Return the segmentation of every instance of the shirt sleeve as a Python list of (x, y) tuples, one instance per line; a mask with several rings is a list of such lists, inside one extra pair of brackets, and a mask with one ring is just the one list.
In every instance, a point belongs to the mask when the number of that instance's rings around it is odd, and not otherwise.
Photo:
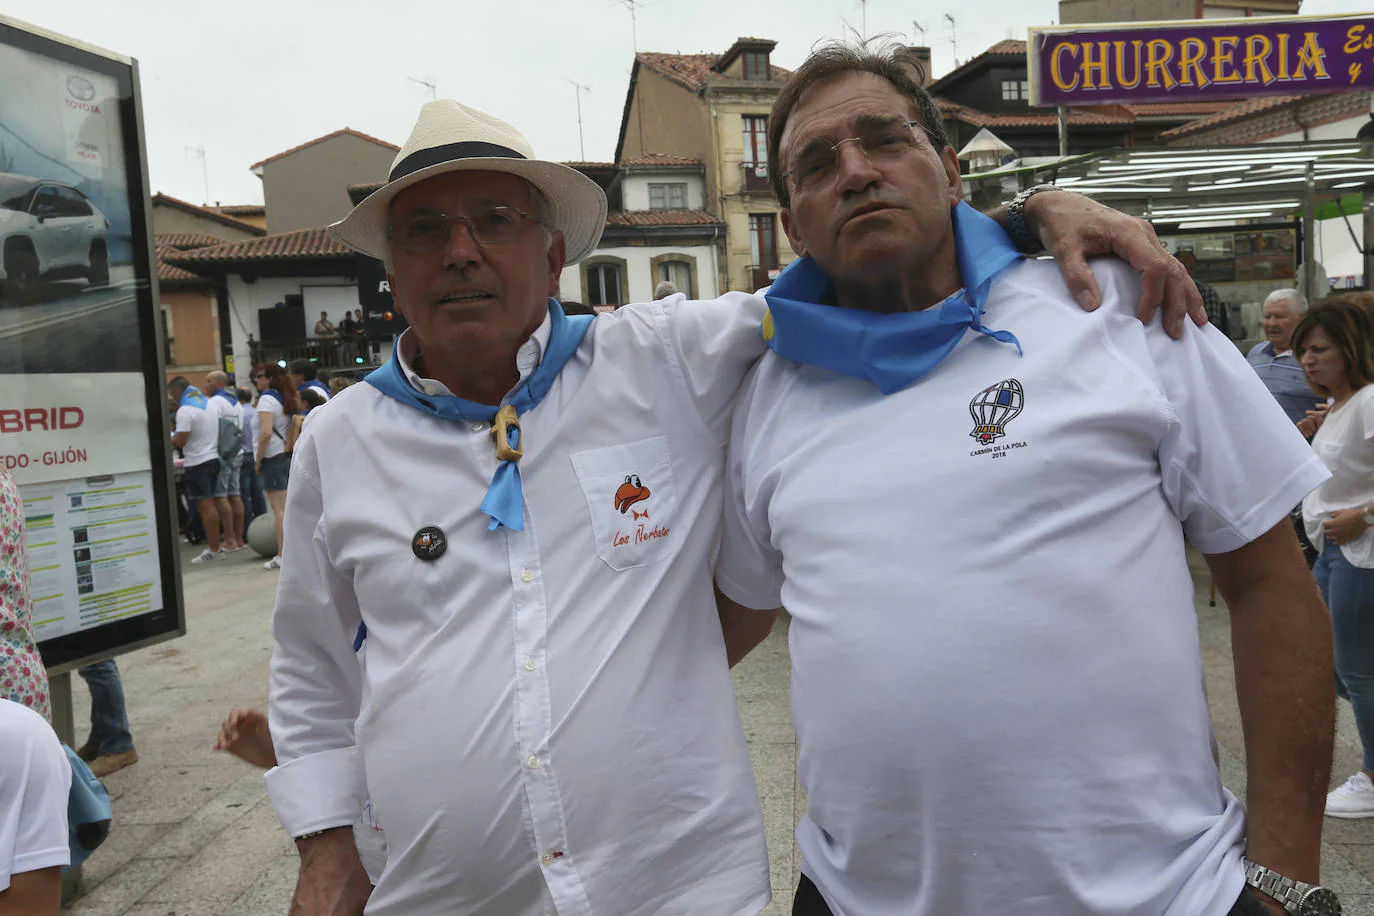
[(19, 704), (0, 700), (0, 892), (8, 888), (13, 875), (71, 863), (68, 839), (67, 807), (72, 775), (66, 754), (51, 727), (39, 714)]
[(691, 409), (711, 433), (723, 441), (731, 422), (732, 411), (739, 388), (746, 374), (766, 349), (760, 330), (767, 305), (761, 296), (742, 293), (731, 293), (714, 300), (693, 301), (680, 294), (656, 302), (664, 326), (672, 360), (678, 372), (680, 384)]
[(772, 545), (767, 509), (768, 500), (759, 483), (761, 475), (757, 459), (767, 433), (758, 431), (757, 412), (775, 409), (777, 399), (763, 405), (758, 397), (759, 375), (757, 371), (745, 384), (734, 412), (727, 461), (722, 536), (715, 572), (717, 586), (731, 600), (750, 608), (773, 609), (781, 606), (781, 591), (784, 579), (781, 553)]
[(291, 836), (352, 824), (366, 796), (364, 772), (353, 734), (361, 703), (362, 672), (351, 646), (361, 618), (352, 585), (333, 566), (329, 558), (314, 438), (306, 434), (294, 454), (284, 519), (283, 560), (272, 624), (274, 645), (270, 668), (269, 723), (279, 765), (266, 773), (267, 791), (280, 821)]
[(1129, 344), (1135, 304), (1139, 294), (1139, 277), (1119, 262), (1095, 267), (1104, 298), (1106, 346), (1122, 354), (1148, 376), (1159, 391), (1172, 418), (1158, 449), (1164, 492), (1190, 541), (1205, 553), (1225, 553), (1245, 546), (1285, 518), (1308, 494), (1330, 475), (1233, 343), (1214, 326), (1197, 327), (1186, 321), (1183, 340), (1173, 341), (1161, 329), (1158, 319), (1144, 330), (1144, 348), (1135, 351)]
[(190, 433), (192, 430), (192, 423), (195, 414), (196, 408), (188, 406), (179, 406), (176, 412), (175, 419), (175, 433)]

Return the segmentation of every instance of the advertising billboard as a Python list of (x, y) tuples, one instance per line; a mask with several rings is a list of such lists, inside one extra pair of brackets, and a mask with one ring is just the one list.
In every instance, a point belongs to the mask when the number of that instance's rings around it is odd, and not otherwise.
[(184, 633), (171, 479), (168, 416), (155, 272), (150, 260), (149, 205), (136, 61), (0, 17), (0, 460), (18, 484), (24, 503), (34, 605), (34, 631), (49, 670), (61, 670), (97, 656), (114, 654)]
[(1027, 47), (1031, 105), (1042, 106), (1142, 102), (1247, 99), (1270, 95), (1303, 95), (1374, 87), (1374, 13), (1335, 17), (1280, 17), (1030, 28)]

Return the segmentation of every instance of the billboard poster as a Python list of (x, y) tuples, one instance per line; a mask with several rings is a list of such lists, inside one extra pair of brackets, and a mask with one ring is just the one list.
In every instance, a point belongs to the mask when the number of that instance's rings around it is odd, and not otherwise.
[(0, 17), (0, 461), (18, 484), (23, 501), (35, 607), (34, 627), (46, 665), (56, 670), (184, 633), (172, 492), (168, 420), (155, 282), (150, 256), (149, 207), (136, 62)]
[(1041, 106), (1170, 101), (1198, 101), (1254, 98), (1269, 95), (1304, 95), (1374, 87), (1374, 13), (1335, 17), (1280, 17), (1075, 26), (1033, 27), (1027, 45), (1031, 105)]

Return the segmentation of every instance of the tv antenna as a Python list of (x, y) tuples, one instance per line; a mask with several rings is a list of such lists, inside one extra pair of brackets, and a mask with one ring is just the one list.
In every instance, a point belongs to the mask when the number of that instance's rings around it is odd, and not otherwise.
[(912, 23), (915, 30), (919, 32), (921, 44), (924, 45), (926, 41), (926, 27), (914, 19)]
[(210, 199), (208, 183), (207, 151), (203, 144), (194, 146), (186, 146), (186, 151), (199, 157), (202, 167), (202, 173), (204, 188), (204, 202), (208, 207)]
[(431, 96), (431, 101), (437, 100), (437, 83), (433, 75), (428, 75), (423, 79), (407, 76), (408, 80), (423, 86), (428, 89)]
[(958, 62), (956, 32), (956, 22), (953, 14), (946, 12), (942, 17), (949, 23), (950, 39), (955, 65), (957, 66)]
[(581, 161), (586, 161), (585, 151), (583, 144), (583, 130), (582, 117), (580, 107), (580, 97), (583, 92), (590, 92), (590, 87), (580, 83), (570, 78), (564, 77), (565, 80), (572, 84), (575, 88), (575, 94), (577, 101), (577, 118), (579, 137), (579, 152)]
[(612, 1), (624, 6), (629, 10), (631, 16), (632, 28), (632, 47), (636, 55), (638, 50), (637, 45), (637, 9), (645, 5), (646, 0), (614, 0)]
[(864, 39), (858, 30), (845, 18), (841, 17), (842, 24), (854, 37), (856, 41), (861, 44), (863, 43)]
[(865, 42), (867, 39), (867, 4), (868, 0), (858, 0), (861, 11), (862, 38)]

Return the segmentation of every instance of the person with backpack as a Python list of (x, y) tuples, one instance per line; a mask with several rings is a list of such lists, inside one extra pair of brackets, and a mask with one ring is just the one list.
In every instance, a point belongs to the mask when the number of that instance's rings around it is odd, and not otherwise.
[(221, 550), (221, 528), (219, 510), (213, 495), (220, 471), (218, 414), (210, 405), (209, 399), (183, 376), (176, 376), (168, 385), (169, 394), (178, 405), (175, 416), (175, 428), (172, 438), (173, 445), (182, 450), (184, 458), (184, 486), (188, 501), (194, 503), (204, 525), (207, 547), (190, 562), (197, 565), (227, 557)]
[(253, 381), (259, 391), (257, 414), (259, 423), (258, 442), (255, 452), (256, 466), (275, 519), (277, 553), (263, 565), (266, 570), (280, 569), (281, 563), (282, 526), (292, 451), (304, 418), (296, 386), (285, 368), (274, 363), (260, 363), (253, 368)]
[(228, 386), (228, 375), (222, 371), (214, 370), (206, 374), (205, 391), (209, 397), (210, 408), (216, 413), (218, 424), (218, 453), (220, 468), (213, 491), (221, 522), (223, 553), (235, 552), (246, 547), (241, 534), (244, 521), (244, 508), (240, 493), (240, 461), (244, 439), (244, 419), (238, 398)]

